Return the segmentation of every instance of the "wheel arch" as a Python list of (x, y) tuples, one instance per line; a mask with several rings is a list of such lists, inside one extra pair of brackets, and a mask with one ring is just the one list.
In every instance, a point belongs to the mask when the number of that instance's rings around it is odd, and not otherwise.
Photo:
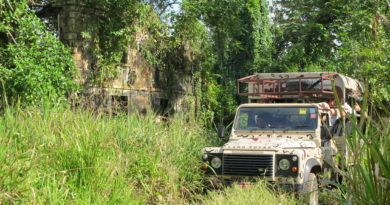
[(321, 173), (322, 169), (320, 162), (317, 159), (311, 158), (308, 161), (307, 159), (304, 169), (304, 173), (303, 182), (307, 182), (309, 178), (310, 173), (312, 173), (316, 174)]

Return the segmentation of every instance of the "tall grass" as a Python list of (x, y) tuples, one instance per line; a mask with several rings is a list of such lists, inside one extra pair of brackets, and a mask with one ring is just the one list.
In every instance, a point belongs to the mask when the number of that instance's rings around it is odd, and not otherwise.
[[(234, 185), (222, 191), (216, 190), (203, 195), (203, 176), (200, 170), (200, 151), (204, 146), (217, 145), (215, 134), (204, 129), (196, 122), (185, 122), (180, 118), (168, 123), (156, 123), (153, 115), (142, 117), (135, 115), (110, 117), (104, 114), (97, 114), (87, 110), (72, 110), (62, 107), (41, 106), (19, 109), (14, 107), (5, 109), (0, 118), (0, 203), (62, 204), (66, 203), (83, 204), (104, 204), (155, 203), (183, 204), (190, 203), (219, 204), (285, 204), (298, 203), (292, 195), (272, 191), (260, 183), (246, 189)], [(378, 114), (371, 110), (372, 115), (360, 122), (353, 122), (353, 134), (348, 137), (348, 145), (352, 153), (353, 166), (347, 166), (345, 170), (339, 172), (343, 177), (343, 184), (337, 184), (339, 191), (330, 191), (331, 195), (341, 203), (354, 204), (390, 204), (390, 146), (389, 109), (383, 106)]]
[[(213, 197), (222, 200), (223, 196), (219, 191), (211, 192), (210, 196), (204, 195), (203, 175), (200, 170), (200, 150), (205, 146), (215, 144), (216, 137), (195, 122), (185, 122), (179, 118), (167, 123), (156, 123), (153, 115), (142, 117), (135, 115), (110, 117), (104, 114), (97, 114), (86, 110), (78, 110), (74, 111), (63, 107), (52, 108), (43, 105), (42, 108), (33, 107), (21, 109), (15, 108), (6, 108), (0, 119), (0, 204), (26, 203), (35, 204), (108, 204), (160, 203), (176, 204), (201, 203), (211, 204)], [(234, 196), (232, 203), (239, 202), (248, 202), (247, 195), (257, 196), (252, 201), (261, 200), (273, 205), (277, 198), (264, 186), (259, 186), (255, 189), (241, 190), (236, 187), (226, 189), (223, 195)], [(286, 202), (291, 198), (287, 198), (282, 202)], [(223, 203), (229, 203), (229, 199)]]
[(64, 108), (57, 108), (43, 109), (33, 107), (24, 109), (6, 109), (0, 121), (0, 203), (26, 203), (41, 204), (48, 203), (52, 204), (75, 203), (79, 204), (102, 203), (130, 203), (134, 202), (157, 203), (183, 203), (190, 200), (202, 187), (202, 176), (199, 170), (199, 158), (201, 148), (212, 143), (207, 139), (210, 135), (195, 123), (184, 123), (180, 118), (168, 124), (156, 123), (153, 116), (140, 117), (136, 115), (111, 117), (80, 110), (74, 111)]
[(293, 194), (272, 189), (265, 181), (258, 181), (257, 183), (243, 186), (239, 184), (233, 184), (233, 186), (224, 189), (223, 191), (219, 190), (215, 190), (208, 193), (209, 194), (201, 197), (200, 202), (207, 205), (222, 205), (241, 204), (250, 205), (267, 204), (271, 205), (280, 204), (290, 204), (288, 205), (302, 204), (303, 202), (298, 201)]
[(343, 178), (343, 184), (337, 184), (339, 192), (331, 192), (335, 199), (344, 204), (362, 204), (366, 205), (370, 204), (375, 205), (390, 204), (390, 115), (390, 110), (380, 102), (375, 104), (370, 104), (366, 95), (363, 104), (362, 113), (366, 112), (368, 107), (372, 107), (368, 116), (362, 115), (360, 121), (353, 117), (348, 118), (352, 123), (352, 134), (346, 138), (350, 155), (349, 164), (344, 164), (344, 170), (340, 170), (339, 172)]

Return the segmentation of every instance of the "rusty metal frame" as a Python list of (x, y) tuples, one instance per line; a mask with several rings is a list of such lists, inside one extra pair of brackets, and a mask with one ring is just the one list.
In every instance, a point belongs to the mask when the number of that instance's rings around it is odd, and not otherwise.
[[(318, 77), (305, 77), (302, 75), (297, 77), (289, 78), (281, 78), (277, 79), (273, 78), (266, 78), (262, 79), (260, 75), (253, 75), (238, 79), (237, 82), (237, 94), (241, 96), (247, 96), (267, 98), (271, 99), (286, 98), (300, 98), (306, 96), (310, 97), (333, 98), (335, 93), (332, 91), (324, 90), (324, 80), (329, 80), (334, 81), (337, 73), (331, 73), (324, 75), (322, 74)], [(302, 81), (307, 79), (316, 79), (320, 80), (321, 85), (321, 89), (317, 90), (302, 90)], [(290, 80), (298, 80), (298, 84), (299, 88), (298, 91), (281, 91), (282, 84)], [(253, 89), (254, 89), (252, 93), (240, 93), (240, 83), (245, 83), (249, 85), (254, 85)], [(264, 85), (269, 84), (272, 91), (266, 91)], [(261, 89), (259, 88), (261, 84)], [(284, 97), (289, 96), (291, 97)]]

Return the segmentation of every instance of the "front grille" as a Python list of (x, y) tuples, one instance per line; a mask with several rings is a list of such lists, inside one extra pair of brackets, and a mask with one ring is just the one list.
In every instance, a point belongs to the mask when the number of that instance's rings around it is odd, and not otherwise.
[(223, 157), (223, 175), (240, 176), (262, 176), (273, 177), (273, 155), (246, 155), (225, 154)]

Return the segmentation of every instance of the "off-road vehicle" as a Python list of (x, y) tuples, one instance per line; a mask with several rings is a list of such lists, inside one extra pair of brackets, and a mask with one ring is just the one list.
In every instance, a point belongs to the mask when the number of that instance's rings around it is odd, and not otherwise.
[[(358, 101), (362, 94), (362, 85), (356, 80), (337, 73), (268, 73), (258, 74), (239, 79), (237, 84), (238, 94), (248, 96), (249, 103), (238, 106), (228, 142), (221, 147), (207, 147), (203, 149), (203, 168), (208, 176), (226, 182), (263, 178), (270, 182), (292, 189), (305, 197), (309, 204), (318, 204), (318, 183), (319, 176), (328, 176), (335, 177), (333, 169), (338, 166), (335, 160), (336, 155), (347, 156), (344, 132), (346, 115), (352, 112), (347, 104), (348, 99)], [(220, 127), (217, 132), (220, 137), (224, 137), (224, 127)]]

